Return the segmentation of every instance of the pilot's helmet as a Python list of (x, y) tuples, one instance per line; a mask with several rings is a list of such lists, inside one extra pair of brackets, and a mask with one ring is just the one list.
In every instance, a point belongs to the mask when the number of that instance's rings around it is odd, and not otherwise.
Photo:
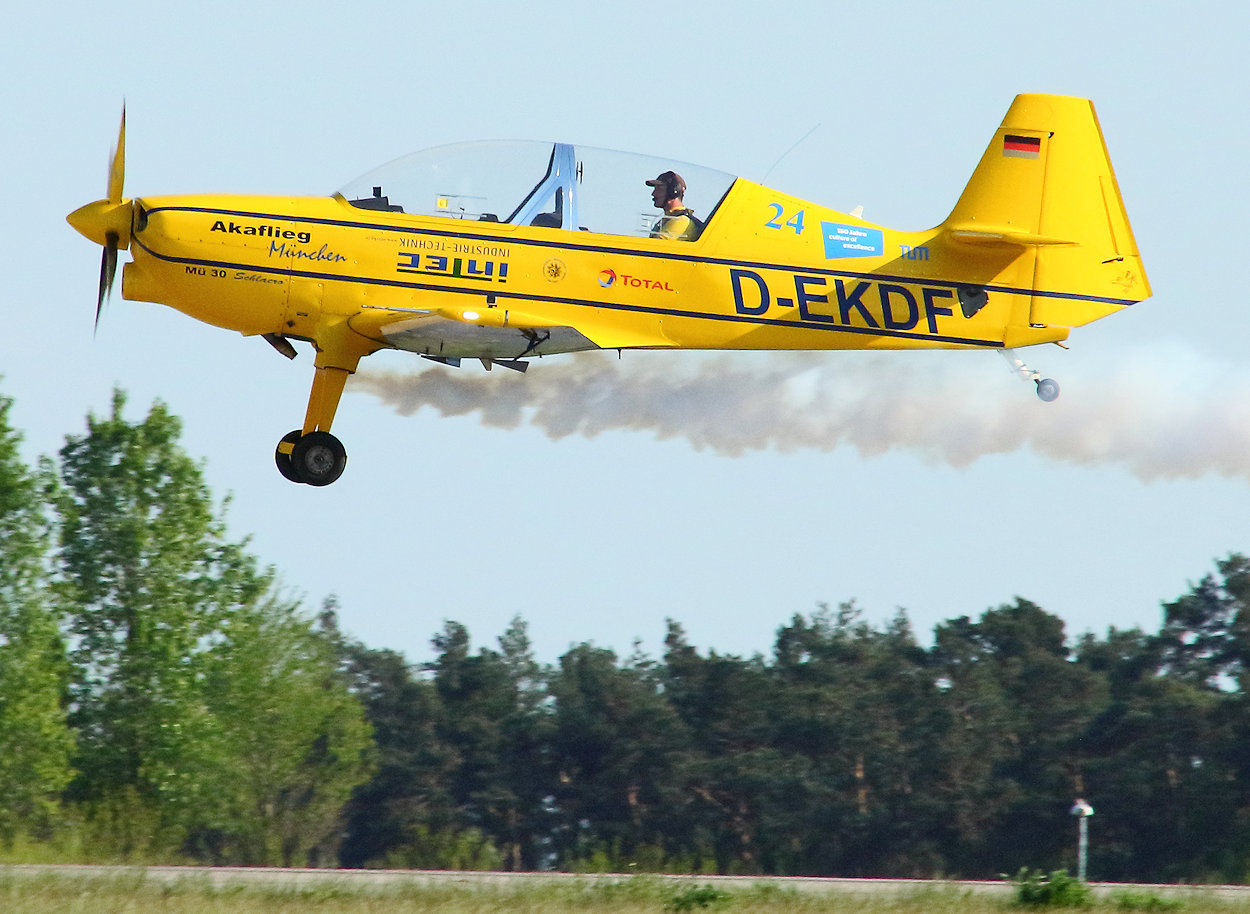
[(667, 171), (658, 175), (656, 179), (646, 181), (647, 185), (652, 187), (663, 186), (667, 188), (667, 199), (684, 197), (686, 186), (684, 179), (674, 171)]

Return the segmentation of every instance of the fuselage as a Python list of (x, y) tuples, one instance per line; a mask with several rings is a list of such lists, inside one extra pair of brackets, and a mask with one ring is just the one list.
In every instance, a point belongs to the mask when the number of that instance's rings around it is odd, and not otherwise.
[[(269, 334), (315, 339), (319, 322), (337, 317), (376, 346), (402, 348), (442, 357), (512, 357), (593, 348), (801, 349), (997, 347), (1063, 339), (1067, 329), (1029, 327), (1032, 260), (1015, 249), (968, 249), (933, 231), (912, 233), (890, 230), (738, 179), (698, 239), (692, 242), (365, 210), (339, 196), (306, 198), (205, 195), (138, 199), (130, 254), (123, 278), (123, 297), (166, 304), (201, 320), (248, 335)], [(549, 328), (576, 328), (530, 347), (518, 346), (517, 328), (537, 333)]]

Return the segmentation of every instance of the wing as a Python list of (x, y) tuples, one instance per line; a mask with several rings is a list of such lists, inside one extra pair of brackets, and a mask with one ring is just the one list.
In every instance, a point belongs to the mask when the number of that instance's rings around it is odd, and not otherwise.
[(372, 316), (373, 332), (395, 348), (440, 358), (516, 359), (598, 349), (643, 348), (668, 348), (674, 344), (664, 337), (618, 326), (598, 309), (588, 308), (585, 322), (579, 318), (576, 327), (501, 307), (484, 308), (448, 308), (425, 311), (388, 312), (390, 320)]

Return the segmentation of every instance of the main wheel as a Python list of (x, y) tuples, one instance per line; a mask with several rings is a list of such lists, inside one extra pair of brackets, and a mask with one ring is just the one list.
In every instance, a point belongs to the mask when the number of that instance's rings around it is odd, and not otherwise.
[(292, 463), (291, 457), (294, 445), (302, 436), (302, 430), (296, 429), (284, 436), (280, 441), (275, 451), (275, 463), (282, 476), (288, 480), (297, 483), (302, 483), (303, 479), (298, 476)]
[(1042, 401), (1047, 402), (1052, 402), (1058, 398), (1060, 391), (1059, 384), (1055, 380), (1046, 378), (1037, 381), (1037, 394)]
[(316, 431), (303, 436), (296, 441), (291, 453), (291, 469), (301, 482), (317, 487), (329, 485), (338, 479), (345, 468), (347, 459), (345, 449), (339, 440), (328, 432)]

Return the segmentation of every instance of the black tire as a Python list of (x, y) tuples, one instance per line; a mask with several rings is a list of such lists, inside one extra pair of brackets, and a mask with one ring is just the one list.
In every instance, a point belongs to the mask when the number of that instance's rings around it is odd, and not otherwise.
[(283, 445), (294, 445), (302, 436), (302, 430), (297, 429), (282, 437), (275, 451), (275, 463), (282, 476), (288, 480), (297, 483), (302, 483), (303, 479), (298, 476), (292, 463), (290, 451), (285, 453)]
[(347, 458), (345, 449), (339, 440), (328, 432), (317, 431), (301, 437), (295, 444), (291, 456), (291, 470), (299, 477), (299, 481), (315, 487), (327, 486), (337, 480), (345, 469)]

